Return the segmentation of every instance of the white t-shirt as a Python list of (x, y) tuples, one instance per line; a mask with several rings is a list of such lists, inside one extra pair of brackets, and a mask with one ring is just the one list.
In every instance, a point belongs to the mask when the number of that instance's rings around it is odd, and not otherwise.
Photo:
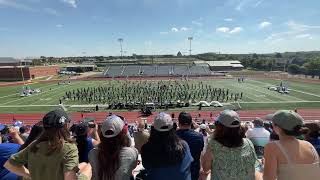
[(269, 142), (270, 138), (270, 132), (265, 129), (266, 128), (260, 127), (262, 128), (255, 128), (249, 129), (246, 133), (246, 137), (251, 140), (254, 145), (259, 146), (264, 146)]

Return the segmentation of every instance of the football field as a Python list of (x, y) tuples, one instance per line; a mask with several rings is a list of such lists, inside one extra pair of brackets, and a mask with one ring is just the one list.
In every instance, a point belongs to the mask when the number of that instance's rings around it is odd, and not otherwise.
[[(313, 83), (293, 81), (287, 81), (283, 82), (290, 88), (290, 94), (281, 94), (275, 91), (268, 90), (268, 87), (272, 86), (276, 86), (280, 84), (281, 80), (261, 79), (247, 79), (242, 83), (238, 83), (238, 81), (234, 79), (213, 79), (213, 80), (189, 80), (188, 84), (197, 84), (201, 81), (204, 85), (207, 84), (217, 88), (224, 88), (228, 89), (232, 92), (243, 92), (243, 98), (238, 100), (237, 102), (233, 101), (223, 102), (225, 108), (258, 109), (283, 109), (306, 108), (320, 108), (320, 83)], [(34, 89), (38, 88), (42, 91), (25, 97), (20, 97), (20, 93), (24, 85), (4, 87), (0, 87), (0, 113), (15, 113), (38, 112), (46, 112), (59, 106), (59, 100), (65, 95), (66, 91), (72, 91), (81, 88), (105, 86), (110, 86), (111, 83), (125, 83), (116, 80), (100, 81), (72, 81), (71, 84), (60, 85), (56, 82), (46, 83), (32, 83), (27, 85)], [(63, 101), (64, 107), (70, 111), (80, 111), (83, 109), (94, 107), (97, 103), (88, 104), (84, 102), (66, 100), (68, 101)], [(204, 107), (203, 110), (212, 110), (216, 107)], [(188, 107), (195, 110), (199, 107)]]

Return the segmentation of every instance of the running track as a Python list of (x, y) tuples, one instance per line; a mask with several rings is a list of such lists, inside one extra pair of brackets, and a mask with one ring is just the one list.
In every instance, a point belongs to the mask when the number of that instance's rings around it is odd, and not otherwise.
[[(28, 113), (24, 114), (0, 114), (0, 124), (12, 124), (14, 119), (22, 121), (25, 125), (31, 125), (41, 120), (45, 113)], [(256, 117), (264, 118), (268, 114), (274, 113), (274, 110), (251, 110), (249, 111), (238, 111), (239, 114), (242, 121), (247, 121), (252, 120)], [(109, 112), (104, 112), (84, 113), (77, 112), (69, 114), (73, 121), (77, 122), (86, 117), (93, 117), (97, 119), (97, 123), (101, 123), (105, 118)], [(320, 113), (319, 109), (302, 109), (298, 110), (299, 114), (307, 121), (320, 120)], [(141, 114), (138, 112), (115, 112), (115, 114), (125, 117), (128, 123), (133, 123), (136, 121), (141, 119)], [(200, 111), (201, 119), (205, 119), (211, 122), (214, 118), (218, 116), (219, 112), (215, 111), (212, 112), (213, 118), (210, 117), (210, 111)], [(199, 111), (191, 111), (188, 113), (191, 113), (193, 118), (198, 117)], [(155, 113), (147, 118), (147, 120), (150, 124), (152, 122), (154, 117), (157, 113)], [(176, 118), (180, 112), (174, 112)]]

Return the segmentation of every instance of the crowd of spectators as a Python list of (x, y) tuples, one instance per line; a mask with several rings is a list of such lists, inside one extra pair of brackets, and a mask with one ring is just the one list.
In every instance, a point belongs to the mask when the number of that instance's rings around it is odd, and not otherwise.
[(280, 110), (266, 117), (256, 118), (250, 122), (242, 122), (237, 112), (230, 110), (223, 110), (215, 119), (211, 114), (208, 122), (200, 117), (194, 118), (187, 112), (181, 112), (177, 118), (164, 112), (157, 114), (150, 126), (144, 118), (129, 126), (123, 117), (109, 113), (104, 121), (99, 125), (95, 123), (94, 119), (74, 123), (63, 110), (57, 109), (46, 114), (40, 122), (32, 126), (24, 126), (19, 120), (11, 125), (0, 125), (0, 180), (30, 179), (35, 180), (74, 180), (78, 179), (109, 180), (130, 180), (134, 179), (153, 180), (252, 180), (256, 179), (275, 180), (293, 180), (316, 179), (320, 177), (319, 155), (320, 151), (320, 126), (318, 122), (306, 122), (298, 113), (288, 110)]

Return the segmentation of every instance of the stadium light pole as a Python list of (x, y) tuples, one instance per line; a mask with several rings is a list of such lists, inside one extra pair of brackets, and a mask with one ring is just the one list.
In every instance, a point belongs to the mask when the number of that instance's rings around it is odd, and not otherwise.
[(188, 39), (190, 43), (189, 46), (190, 44), (189, 55), (191, 56), (192, 49), (191, 48), (191, 43), (193, 39), (193, 37), (188, 37)]
[(123, 55), (122, 42), (123, 44), (123, 38), (118, 38), (118, 42), (120, 43), (120, 49), (121, 59)]

